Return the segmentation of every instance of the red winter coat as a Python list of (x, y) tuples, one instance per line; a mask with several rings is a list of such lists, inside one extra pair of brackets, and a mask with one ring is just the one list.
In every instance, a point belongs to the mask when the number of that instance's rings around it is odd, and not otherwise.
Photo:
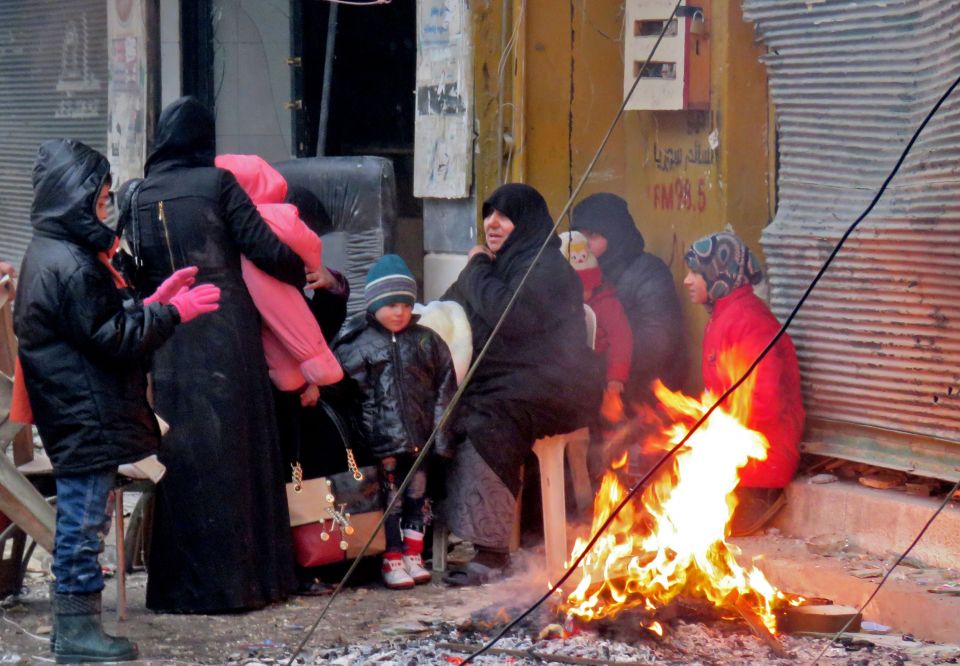
[[(262, 342), (271, 380), (280, 391), (301, 390), (306, 384), (329, 385), (342, 379), (343, 372), (327, 345), (318, 324), (300, 290), (274, 278), (258, 268), (254, 263), (242, 255), (241, 268), (244, 282), (263, 320)], [(300, 218), (296, 207), (282, 202), (286, 197), (287, 183), (279, 173), (259, 157), (250, 155), (221, 155), (216, 158), (216, 166), (232, 172), (274, 234), (300, 257), (309, 272), (321, 267), (322, 241)]]
[(617, 381), (626, 383), (628, 378), (632, 361), (634, 338), (628, 319), (613, 287), (600, 285), (585, 303), (596, 313), (597, 323), (597, 333), (594, 348), (597, 353), (605, 355), (606, 382)]
[[(795, 348), (789, 335), (785, 334), (754, 371), (750, 414), (747, 425), (765, 435), (769, 442), (768, 457), (763, 461), (753, 461), (740, 471), (741, 487), (782, 488), (790, 482), (796, 471), (799, 458), (799, 445), (803, 432), (805, 413), (802, 403), (799, 368)], [(751, 286), (746, 284), (716, 302), (704, 335), (702, 367), (705, 388), (718, 395), (733, 383), (779, 330), (780, 324), (766, 305), (754, 294)], [(733, 369), (720, 367), (717, 360), (732, 352), (737, 360)], [(749, 389), (750, 378), (738, 391)]]

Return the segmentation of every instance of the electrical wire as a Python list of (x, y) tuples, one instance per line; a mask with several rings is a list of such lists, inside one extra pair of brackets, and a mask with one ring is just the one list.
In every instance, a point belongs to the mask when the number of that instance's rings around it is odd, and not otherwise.
[[(656, 463), (640, 480), (636, 482), (595, 533), (580, 554), (555, 584), (531, 606), (500, 630), (488, 643), (461, 662), (466, 665), (493, 646), (508, 632), (554, 594), (573, 573), (615, 518), (660, 467), (678, 451), (724, 401), (741, 386), (786, 332), (798, 313), (849, 237), (861, 222), (874, 208), (897, 173), (925, 127), (947, 99), (960, 84), (958, 77), (933, 106), (912, 136), (892, 169), (865, 210), (845, 231), (778, 331), (738, 380), (731, 385), (696, 422), (681, 440), (661, 457)], [(913, 547), (945, 505), (946, 500), (904, 554), (897, 560), (898, 564)]]
[[(520, 8), (514, 29), (501, 54), (497, 70), (498, 76), (497, 115), (498, 153), (502, 155), (504, 138), (503, 114), (508, 105), (512, 107), (514, 118), (517, 110), (513, 103), (504, 103), (504, 76), (509, 53), (515, 49), (520, 29), (525, 19), (526, 5), (526, 0), (520, 0)], [(510, 150), (505, 166), (502, 158), (498, 163), (499, 174), (498, 179), (499, 184), (504, 184), (509, 178), (510, 159), (512, 159), (513, 145)], [(501, 11), (506, 12), (506, 2)]]
[(324, 0), (327, 2), (333, 4), (337, 4), (353, 6), (367, 6), (391, 4), (392, 0), (369, 0), (365, 1), (359, 0)]
[(486, 342), (472, 363), (436, 426), (412, 464), (410, 470), (384, 509), (383, 514), (361, 550), (337, 585), (320, 614), (288, 660), (285, 666), (290, 666), (312, 636), (334, 601), (354, 572), (396, 504), (412, 481), (414, 475), (430, 451), (438, 435), (442, 431), (480, 364), (501, 329), (506, 318), (515, 304), (530, 275), (593, 169), (606, 146), (632, 94), (640, 81), (640, 77), (652, 58), (682, 0), (677, 0), (669, 19), (665, 21), (662, 29), (636, 80), (625, 97), (614, 119), (575, 189), (559, 214), (550, 233), (546, 237), (492, 330)]
[(857, 617), (861, 615), (867, 606), (871, 603), (892, 573), (902, 562), (917, 544), (938, 515), (944, 510), (960, 487), (960, 479), (959, 479), (947, 493), (943, 501), (929, 519), (908, 547), (893, 564), (864, 603), (860, 607), (857, 614), (850, 618), (845, 624), (827, 643), (818, 655), (810, 662), (810, 666), (815, 666), (828, 650), (849, 627)]

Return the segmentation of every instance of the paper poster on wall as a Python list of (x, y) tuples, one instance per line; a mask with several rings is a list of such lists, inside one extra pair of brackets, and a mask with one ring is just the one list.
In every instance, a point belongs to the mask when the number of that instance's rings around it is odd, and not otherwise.
[(144, 0), (109, 0), (108, 6), (109, 71), (110, 75), (109, 90), (108, 144), (109, 158), (112, 166), (114, 181), (119, 184), (131, 178), (142, 177), (146, 146), (146, 109), (147, 105)]
[(469, 196), (472, 179), (473, 131), (472, 74), (472, 53), (469, 36), (469, 15), (465, 0), (418, 0), (418, 58), (416, 82), (415, 154), (414, 159), (414, 195), (419, 197), (460, 198)]

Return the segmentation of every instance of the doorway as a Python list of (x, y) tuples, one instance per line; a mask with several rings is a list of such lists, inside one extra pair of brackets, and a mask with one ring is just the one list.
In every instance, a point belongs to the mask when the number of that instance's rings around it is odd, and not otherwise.
[(295, 115), (294, 132), (297, 157), (371, 155), (392, 160), (396, 178), (398, 223), (395, 251), (405, 260), (416, 277), (422, 293), (423, 277), (423, 222), (422, 201), (413, 196), (415, 85), (417, 54), (417, 2), (404, 0), (384, 5), (360, 6), (338, 5), (335, 14), (336, 32), (333, 52), (325, 150), (318, 149), (320, 130), (326, 46), (332, 3), (315, 0), (292, 0), (293, 53), (301, 58), (299, 67), (294, 68), (294, 97), (302, 100), (302, 108)]

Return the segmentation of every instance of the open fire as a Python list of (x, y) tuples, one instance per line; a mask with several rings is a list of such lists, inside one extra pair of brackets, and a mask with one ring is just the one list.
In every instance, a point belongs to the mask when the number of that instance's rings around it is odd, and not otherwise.
[[(641, 607), (653, 613), (679, 596), (707, 599), (717, 606), (755, 614), (771, 634), (777, 634), (776, 610), (791, 605), (786, 596), (772, 586), (758, 568), (743, 568), (735, 559), (734, 547), (725, 542), (736, 501), (732, 493), (739, 482), (738, 471), (752, 460), (765, 460), (768, 443), (763, 435), (747, 428), (752, 383), (749, 378), (699, 429), (643, 491), (642, 496), (625, 506), (580, 565), (580, 582), (563, 605), (568, 614), (587, 622), (615, 616), (625, 610)], [(645, 450), (664, 450), (674, 446), (713, 403), (716, 397), (706, 392), (700, 401), (657, 384), (655, 394), (671, 423), (645, 444)], [(625, 455), (606, 475), (594, 503), (593, 534), (627, 493), (616, 471), (628, 462)], [(736, 378), (737, 358), (731, 357), (717, 359)], [(583, 551), (587, 540), (578, 539), (571, 554), (571, 562)], [(660, 635), (663, 628), (653, 620), (644, 626)]]

